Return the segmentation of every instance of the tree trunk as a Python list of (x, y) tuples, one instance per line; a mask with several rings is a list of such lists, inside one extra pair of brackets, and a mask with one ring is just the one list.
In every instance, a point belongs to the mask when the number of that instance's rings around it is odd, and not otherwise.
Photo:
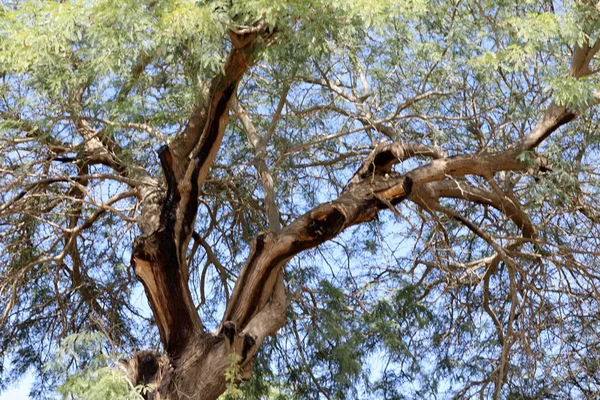
[[(155, 317), (166, 354), (162, 355), (152, 351), (142, 351), (123, 363), (132, 384), (154, 384), (156, 389), (145, 398), (215, 400), (226, 390), (225, 374), (228, 368), (240, 367), (242, 379), (250, 379), (253, 358), (265, 338), (276, 333), (285, 323), (286, 299), (282, 268), (293, 256), (333, 238), (348, 227), (374, 219), (381, 209), (390, 209), (397, 213), (395, 206), (408, 198), (427, 209), (441, 209), (437, 200), (440, 196), (463, 198), (494, 207), (510, 215), (526, 237), (534, 237), (535, 231), (530, 220), (511, 203), (496, 193), (456, 186), (456, 181), (445, 181), (448, 176), (455, 178), (469, 175), (492, 176), (495, 172), (510, 170), (521, 171), (545, 167), (545, 158), (532, 155), (527, 166), (521, 160), (522, 151), (530, 151), (551, 132), (576, 116), (564, 107), (552, 104), (533, 131), (510, 149), (505, 152), (447, 157), (436, 148), (398, 143), (377, 146), (353, 177), (346, 188), (338, 198), (315, 208), (280, 230), (263, 232), (256, 237), (245, 265), (241, 270), (218, 331), (213, 333), (206, 332), (194, 305), (188, 283), (189, 275), (186, 254), (198, 209), (198, 193), (219, 147), (228, 121), (230, 103), (244, 72), (253, 61), (258, 42), (269, 40), (273, 33), (261, 25), (244, 32), (232, 34), (232, 50), (223, 73), (210, 83), (208, 101), (194, 112), (183, 135), (158, 151), (168, 190), (160, 205), (160, 218), (156, 217), (157, 203), (144, 205), (141, 226), (144, 234), (136, 239), (132, 255), (132, 265), (145, 290)], [(434, 158), (432, 162), (402, 175), (392, 171), (392, 165), (417, 155)], [(468, 228), (481, 235), (477, 228), (463, 221)], [(147, 188), (139, 193), (152, 192)]]

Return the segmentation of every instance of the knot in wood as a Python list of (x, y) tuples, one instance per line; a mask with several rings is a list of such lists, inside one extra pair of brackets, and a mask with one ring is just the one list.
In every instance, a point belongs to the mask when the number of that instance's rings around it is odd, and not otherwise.
[(155, 261), (159, 252), (159, 248), (156, 236), (156, 234), (151, 234), (153, 235), (145, 236), (146, 235), (139, 236), (134, 240), (132, 256), (132, 264), (135, 264), (136, 259), (147, 261)]
[(342, 229), (346, 219), (345, 215), (337, 208), (329, 205), (313, 211), (310, 215), (310, 221), (307, 228), (307, 233), (313, 238), (326, 238), (331, 237), (338, 233)]

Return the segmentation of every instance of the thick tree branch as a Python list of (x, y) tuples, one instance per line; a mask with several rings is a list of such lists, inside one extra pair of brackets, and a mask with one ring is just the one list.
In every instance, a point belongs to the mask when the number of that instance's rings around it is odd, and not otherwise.
[(431, 147), (419, 144), (407, 144), (395, 143), (391, 144), (385, 143), (379, 143), (355, 173), (349, 181), (349, 186), (374, 176), (375, 174), (379, 175), (383, 175), (391, 173), (393, 165), (415, 156), (426, 156), (435, 159), (439, 159), (445, 157), (445, 153), (436, 147)]
[(529, 238), (533, 238), (536, 232), (533, 224), (528, 215), (521, 210), (513, 201), (506, 196), (502, 196), (492, 191), (472, 186), (466, 182), (462, 182), (454, 180), (447, 180), (439, 182), (434, 182), (427, 184), (425, 190), (431, 195), (437, 198), (443, 197), (461, 199), (476, 203), (490, 205), (510, 218), (513, 222), (522, 232), (524, 237)]
[[(372, 220), (381, 209), (397, 204), (410, 195), (413, 185), (417, 187), (426, 183), (445, 180), (446, 176), (487, 175), (504, 170), (526, 171), (529, 167), (520, 162), (517, 157), (518, 152), (505, 152), (502, 153), (460, 156), (437, 159), (404, 175), (395, 174), (389, 171), (389, 162), (376, 163), (373, 174), (357, 180), (336, 200), (319, 206), (304, 215), (286, 227), (278, 234), (266, 232), (260, 234), (254, 244), (248, 260), (239, 277), (226, 311), (223, 321), (233, 321), (239, 326), (243, 328), (266, 303), (271, 294), (275, 281), (274, 273), (294, 255), (332, 238), (348, 227), (360, 223)], [(397, 160), (397, 148), (393, 146), (387, 147), (377, 147), (369, 159)], [(541, 158), (537, 163), (544, 163)]]
[[(286, 227), (278, 234), (271, 232), (262, 232), (255, 241), (248, 260), (241, 272), (222, 321), (232, 321), (243, 329), (266, 304), (273, 290), (276, 274), (285, 263), (296, 254), (332, 238), (348, 227), (374, 218), (378, 211), (400, 202), (411, 195), (414, 186), (415, 197), (429, 182), (442, 182), (448, 177), (459, 177), (469, 175), (479, 175), (487, 178), (500, 171), (526, 171), (532, 167), (521, 161), (521, 152), (535, 148), (537, 140), (541, 140), (576, 116), (561, 108), (555, 111), (553, 107), (546, 113), (526, 140), (518, 143), (513, 149), (504, 152), (446, 157), (439, 150), (421, 146), (410, 146), (398, 144), (378, 146), (354, 175), (345, 191), (337, 200), (318, 206)], [(403, 175), (393, 173), (390, 166), (416, 154), (423, 154), (436, 159)], [(491, 202), (508, 211), (519, 227), (526, 230), (528, 235), (533, 233), (524, 216), (516, 212), (516, 206), (495, 197)], [(538, 156), (532, 161), (538, 168), (547, 166), (547, 159)], [(494, 242), (494, 247), (507, 262), (511, 262), (503, 249)], [(451, 186), (439, 186), (439, 190), (454, 195)], [(474, 194), (473, 199), (483, 200)]]
[(515, 151), (530, 151), (537, 147), (542, 142), (553, 132), (560, 127), (575, 119), (577, 115), (575, 112), (570, 111), (564, 106), (552, 102), (544, 114), (542, 118), (528, 135), (520, 139), (514, 146)]
[(243, 74), (252, 62), (257, 48), (257, 40), (265, 30), (241, 34), (231, 33), (232, 48), (223, 73), (212, 80), (208, 101), (195, 110), (184, 133), (168, 146), (163, 146), (158, 152), (167, 185), (167, 194), (162, 202), (159, 223), (151, 234), (139, 237), (135, 241), (132, 260), (135, 272), (143, 283), (153, 311), (165, 349), (174, 363), (181, 362), (180, 358), (195, 339), (202, 336), (203, 327), (193, 302), (188, 283), (189, 274), (186, 254), (197, 214), (199, 189), (204, 180), (220, 146), (229, 118), (229, 107)]
[[(448, 178), (477, 175), (489, 180), (499, 171), (529, 171), (532, 165), (524, 162), (523, 152), (531, 152), (554, 131), (576, 117), (575, 113), (562, 106), (552, 103), (533, 130), (509, 149), (503, 152), (471, 154), (448, 157), (437, 149), (416, 145), (411, 146), (398, 144), (378, 146), (352, 178), (349, 185), (337, 199), (316, 207), (282, 229), (273, 224), (271, 231), (260, 233), (254, 241), (247, 261), (240, 274), (226, 308), (219, 333), (215, 335), (205, 334), (191, 300), (185, 254), (197, 211), (199, 187), (203, 182), (220, 146), (229, 116), (229, 107), (244, 72), (253, 61), (258, 41), (268, 35), (266, 28), (258, 26), (242, 32), (232, 33), (232, 48), (223, 73), (215, 78), (206, 89), (206, 102), (196, 107), (183, 134), (162, 150), (160, 155), (168, 189), (160, 214), (160, 227), (147, 236), (138, 238), (133, 254), (133, 263), (137, 274), (143, 282), (157, 320), (162, 340), (177, 370), (170, 391), (180, 397), (197, 395), (197, 390), (220, 394), (224, 386), (222, 375), (227, 368), (228, 355), (234, 353), (240, 355), (245, 374), (249, 372), (251, 360), (264, 338), (275, 333), (284, 324), (285, 296), (282, 266), (294, 256), (333, 238), (348, 227), (374, 219), (380, 210), (394, 207), (407, 198), (430, 206), (460, 221), (490, 244), (498, 254), (490, 264), (486, 277), (493, 273), (499, 257), (510, 266), (515, 266), (514, 260), (494, 239), (468, 219), (439, 205), (438, 197), (458, 197), (460, 188), (447, 183)], [(469, 193), (459, 195), (467, 200), (491, 205), (508, 215), (527, 237), (536, 235), (531, 222), (515, 202), (499, 193), (493, 186), (493, 192), (470, 188)], [(424, 155), (434, 159), (430, 162), (403, 175), (392, 171), (392, 165), (415, 155)], [(264, 153), (265, 145), (240, 106), (238, 112), (258, 155)], [(192, 372), (200, 376), (211, 373), (219, 375), (219, 379), (208, 379), (198, 383), (184, 377)], [(532, 153), (533, 169), (546, 167), (547, 160)], [(348, 99), (360, 100), (326, 83), (331, 90)], [(588, 64), (596, 50), (589, 48), (581, 58)], [(376, 128), (392, 137), (398, 137), (381, 123)], [(269, 182), (261, 175), (265, 189), (269, 188)], [(577, 66), (575, 74), (585, 71)]]
[(196, 158), (202, 162), (198, 176), (198, 184), (202, 183), (220, 145), (228, 120), (229, 104), (244, 73), (254, 62), (260, 41), (268, 39), (271, 34), (266, 27), (261, 25), (261, 29), (242, 34), (230, 32), (233, 46), (224, 68), (224, 73), (214, 78), (208, 91), (207, 102), (197, 106), (192, 115), (184, 132), (171, 143), (169, 147), (177, 161), (174, 168), (175, 176), (179, 179), (184, 175), (190, 160)]
[(381, 199), (382, 197), (391, 203), (396, 204), (403, 200), (411, 191), (411, 179), (403, 176), (389, 177), (376, 176), (374, 180), (355, 185), (336, 200), (320, 205), (281, 230), (279, 234), (268, 232), (261, 233), (254, 242), (248, 261), (241, 272), (224, 316), (223, 321), (232, 321), (243, 330), (250, 321), (265, 305), (271, 296), (279, 270), (289, 259), (300, 252), (318, 245), (334, 237), (347, 227), (374, 219), (378, 211), (388, 207)]
[[(575, 78), (581, 78), (594, 72), (590, 68), (590, 64), (593, 58), (600, 49), (600, 40), (596, 40), (592, 45), (589, 41), (581, 45), (579, 43), (575, 45), (571, 62), (570, 74)], [(596, 14), (600, 9), (600, 3), (596, 0), (583, 0), (578, 6), (583, 9), (587, 7), (593, 10), (591, 15)]]
[(168, 186), (160, 217), (160, 228), (151, 235), (138, 237), (134, 245), (132, 260), (135, 272), (143, 284), (157, 322), (162, 341), (168, 353), (175, 358), (182, 353), (191, 338), (202, 331), (202, 324), (195, 309), (187, 281), (187, 266), (185, 255), (197, 206), (197, 192), (183, 194), (180, 186), (178, 185), (172, 168), (173, 158), (167, 146), (163, 146), (159, 151), (159, 155)]

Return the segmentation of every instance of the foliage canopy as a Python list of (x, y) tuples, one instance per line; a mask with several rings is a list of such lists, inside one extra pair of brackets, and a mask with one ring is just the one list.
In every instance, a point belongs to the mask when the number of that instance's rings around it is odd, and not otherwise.
[[(108, 376), (116, 359), (97, 361), (100, 347), (107, 354), (159, 347), (160, 338), (140, 285), (129, 266), (134, 238), (143, 230), (139, 183), (156, 177), (155, 193), (165, 193), (156, 149), (184, 133), (194, 110), (206, 101), (210, 80), (222, 73), (232, 45), (227, 32), (264, 23), (275, 35), (260, 43), (256, 63), (243, 75), (222, 145), (201, 192), (194, 239), (188, 251), (191, 294), (206, 328), (216, 330), (239, 273), (259, 231), (286, 226), (310, 209), (338, 198), (360, 165), (380, 142), (423, 145), (435, 150), (438, 159), (467, 154), (479, 159), (515, 148), (538, 130), (551, 107), (563, 107), (574, 116), (519, 153), (521, 168), (500, 166), (491, 173), (448, 173), (433, 186), (417, 185), (410, 198), (372, 221), (352, 227), (333, 239), (290, 260), (286, 267), (287, 325), (262, 345), (251, 380), (241, 386), (247, 398), (315, 399), (378, 398), (503, 398), (507, 399), (590, 398), (600, 392), (600, 252), (600, 148), (597, 61), (600, 15), (596, 4), (587, 1), (393, 0), (275, 1), (103, 0), (95, 1), (3, 1), (0, 5), (0, 216), (0, 386), (10, 385), (31, 368), (39, 380), (33, 395), (102, 393), (98, 387), (83, 389), (77, 386), (95, 376), (107, 377), (102, 390), (119, 390)], [(82, 333), (94, 355), (73, 357), (57, 369), (74, 335)], [(419, 153), (395, 167), (404, 174), (430, 162), (431, 154)]]

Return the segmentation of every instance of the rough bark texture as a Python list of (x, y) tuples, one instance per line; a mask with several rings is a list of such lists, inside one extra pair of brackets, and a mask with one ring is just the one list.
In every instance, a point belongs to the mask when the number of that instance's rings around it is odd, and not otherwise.
[[(461, 177), (477, 174), (493, 183), (493, 175), (500, 171), (523, 171), (546, 168), (546, 159), (531, 153), (532, 163), (524, 164), (522, 153), (531, 151), (556, 129), (575, 118), (576, 114), (559, 105), (551, 104), (531, 133), (504, 152), (471, 154), (448, 157), (437, 148), (399, 143), (377, 145), (338, 198), (315, 208), (281, 229), (275, 223), (271, 230), (259, 234), (254, 241), (248, 259), (239, 276), (229, 301), (219, 329), (215, 334), (205, 332), (190, 294), (186, 253), (198, 209), (198, 192), (219, 147), (228, 122), (230, 105), (242, 76), (253, 60), (258, 46), (274, 35), (264, 26), (258, 25), (244, 32), (232, 33), (232, 49), (222, 74), (209, 83), (207, 102), (195, 110), (184, 133), (169, 145), (161, 147), (159, 154), (167, 186), (166, 196), (160, 197), (155, 184), (140, 184), (138, 196), (144, 205), (141, 228), (144, 234), (136, 240), (131, 261), (135, 272), (142, 282), (154, 313), (166, 354), (142, 352), (123, 364), (133, 385), (153, 383), (158, 388), (147, 398), (215, 400), (226, 388), (225, 373), (235, 353), (246, 380), (250, 377), (253, 358), (265, 338), (276, 333), (285, 323), (286, 298), (281, 269), (293, 256), (333, 238), (348, 227), (374, 219), (380, 210), (389, 209), (397, 213), (395, 206), (408, 198), (426, 209), (452, 213), (439, 205), (439, 197), (455, 197), (494, 207), (508, 215), (522, 231), (525, 238), (535, 237), (535, 229), (516, 201), (499, 190), (487, 191), (469, 186)], [(574, 76), (584, 75), (592, 53), (598, 48), (576, 48), (573, 64)], [(393, 164), (415, 156), (431, 157), (431, 161), (403, 175), (392, 171)], [(486, 235), (467, 220), (460, 221), (479, 235)], [(268, 183), (270, 176), (264, 167), (263, 180)], [(151, 177), (143, 176), (142, 182), (152, 182)], [(257, 142), (253, 145), (259, 150), (264, 143)], [(390, 129), (379, 123), (376, 129)], [(498, 256), (503, 257), (503, 250), (499, 247)], [(240, 115), (244, 111), (236, 105)]]
[[(222, 336), (205, 333), (191, 296), (188, 281), (188, 269), (185, 256), (191, 236), (198, 208), (198, 192), (219, 147), (228, 122), (230, 102), (245, 71), (251, 65), (258, 46), (272, 35), (264, 26), (259, 25), (244, 32), (232, 33), (232, 49), (223, 73), (215, 78), (210, 84), (207, 101), (195, 110), (184, 133), (169, 145), (160, 148), (159, 156), (167, 187), (166, 195), (158, 202), (154, 191), (149, 187), (140, 188), (140, 192), (147, 205), (143, 210), (141, 227), (144, 234), (136, 239), (132, 255), (132, 265), (137, 276), (143, 284), (156, 320), (172, 373), (152, 375), (153, 382), (159, 387), (154, 398), (216, 398), (225, 389), (224, 374), (231, 353), (235, 351), (241, 355), (246, 347), (254, 345), (250, 337), (240, 336), (234, 327), (232, 336), (224, 341)], [(147, 375), (134, 371), (130, 375), (134, 384), (148, 384)], [(150, 358), (160, 356), (143, 354), (142, 359), (149, 362), (130, 362), (134, 370), (151, 362)], [(157, 207), (153, 204), (160, 204), (160, 217), (156, 219)], [(133, 360), (141, 359), (139, 353)], [(200, 380), (198, 376), (206, 377)]]

